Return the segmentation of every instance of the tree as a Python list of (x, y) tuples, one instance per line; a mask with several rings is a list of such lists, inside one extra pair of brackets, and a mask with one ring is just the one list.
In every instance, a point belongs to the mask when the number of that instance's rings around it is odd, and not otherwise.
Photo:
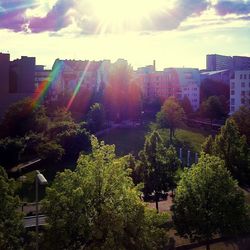
[(203, 152), (213, 155), (217, 156), (224, 160), (226, 168), (230, 171), (234, 178), (235, 178), (241, 183), (239, 184), (244, 184), (249, 183), (250, 171), (250, 163), (249, 161), (250, 155), (245, 136), (240, 136), (238, 128), (234, 120), (232, 119), (227, 119), (226, 123), (221, 129), (220, 134), (216, 135), (214, 140), (211, 135), (206, 139), (202, 146)]
[(0, 164), (6, 169), (13, 167), (19, 163), (20, 161), (21, 154), (24, 149), (24, 140), (20, 138), (13, 138), (7, 137), (5, 138), (0, 140)]
[(214, 119), (218, 119), (222, 118), (225, 114), (225, 112), (223, 109), (222, 103), (221, 103), (219, 98), (216, 96), (210, 96), (207, 100), (202, 102), (201, 107), (201, 114), (205, 117), (209, 118), (212, 125), (212, 123)]
[(238, 127), (241, 134), (241, 135), (245, 135), (247, 139), (248, 145), (250, 145), (250, 110), (249, 108), (245, 106), (241, 106), (238, 111), (234, 112), (232, 116), (232, 118), (236, 123)]
[(214, 148), (213, 150), (214, 145), (213, 142), (214, 144), (213, 138), (210, 134), (205, 140), (203, 144), (202, 145), (202, 151), (207, 154), (211, 154), (212, 156), (213, 152)]
[(235, 178), (238, 179), (241, 184), (247, 182), (250, 175), (249, 151), (247, 145), (245, 136), (240, 136), (238, 128), (234, 120), (232, 119), (227, 119), (226, 123), (221, 129), (220, 133), (215, 137), (213, 149), (213, 154), (219, 157), (225, 161), (225, 165)]
[(87, 115), (87, 125), (89, 130), (93, 133), (94, 133), (100, 130), (104, 127), (105, 119), (105, 112), (102, 104), (98, 103), (94, 103), (90, 108), (90, 109)]
[(84, 127), (85, 125), (80, 123), (76, 123), (71, 117), (71, 113), (62, 109), (58, 109), (54, 114), (52, 122), (51, 120), (50, 126), (47, 132), (49, 140), (54, 140), (65, 150), (64, 159), (68, 160), (72, 160), (76, 161), (78, 157), (80, 152), (83, 151), (87, 152), (90, 148), (90, 138), (89, 134)]
[(8, 250), (15, 249), (21, 249), (21, 234), (23, 229), (22, 214), (17, 211), (19, 207), (19, 198), (15, 194), (14, 181), (8, 178), (6, 173), (4, 169), (0, 165), (0, 249), (4, 249)]
[(219, 81), (215, 81), (211, 79), (204, 79), (201, 83), (200, 89), (200, 93), (201, 101), (202, 102), (206, 100), (211, 96), (225, 96), (225, 97), (228, 101), (230, 97), (230, 88), (228, 84)]
[(88, 155), (81, 155), (78, 161), (77, 167), (75, 171), (65, 170), (64, 172), (58, 173), (51, 186), (47, 190), (47, 194), (43, 204), (43, 210), (47, 216), (48, 227), (46, 232), (44, 245), (46, 249), (104, 249), (163, 249), (168, 243), (164, 229), (161, 228), (163, 221), (167, 218), (164, 216), (158, 216), (152, 212), (148, 212), (139, 197), (140, 193), (133, 183), (129, 176), (131, 171), (128, 166), (125, 158), (117, 158), (115, 154), (115, 147), (99, 143), (95, 137), (92, 137), (92, 153)]
[(104, 105), (106, 113), (111, 120), (116, 121), (120, 121), (128, 118), (128, 105), (129, 101), (128, 90), (130, 82), (131, 82), (133, 73), (132, 68), (126, 61), (122, 60), (117, 60), (112, 66), (110, 70), (108, 83), (104, 91)]
[(166, 162), (168, 174), (168, 185), (170, 189), (172, 192), (173, 194), (173, 191), (176, 187), (176, 175), (178, 170), (181, 166), (181, 162), (177, 155), (177, 153), (175, 149), (171, 144), (169, 148), (167, 148), (166, 155)]
[(64, 153), (64, 149), (58, 144), (54, 141), (50, 141), (48, 142), (39, 144), (37, 148), (37, 152), (39, 157), (49, 163), (53, 163), (57, 162), (61, 160)]
[(172, 138), (175, 134), (175, 129), (181, 125), (185, 115), (184, 112), (183, 108), (181, 107), (175, 99), (174, 97), (171, 97), (166, 100), (161, 108), (161, 111), (157, 113), (157, 122), (160, 126), (161, 127), (165, 127), (169, 128), (170, 134), (170, 141), (172, 144)]
[(187, 113), (187, 115), (193, 112), (193, 109), (190, 101), (188, 97), (186, 96), (188, 95), (185, 95), (181, 102), (181, 105), (186, 115)]
[(48, 122), (48, 118), (45, 113), (45, 109), (43, 105), (37, 108), (34, 108), (32, 100), (29, 98), (25, 98), (27, 99), (22, 100), (11, 105), (4, 115), (1, 125), (0, 131), (2, 137), (7, 137), (7, 136), (11, 137), (24, 136), (31, 131), (36, 132), (41, 132), (47, 129)]
[(186, 237), (193, 241), (206, 241), (207, 245), (207, 249), (209, 249), (209, 242), (215, 235), (219, 235), (223, 236), (228, 235), (234, 235), (249, 229), (249, 222), (248, 213), (244, 198), (243, 192), (239, 190), (236, 180), (234, 181), (229, 172), (225, 167), (223, 161), (217, 157), (203, 154), (199, 160), (198, 164), (194, 165), (189, 169), (185, 169), (177, 186), (173, 207), (172, 208), (174, 225), (179, 235)]
[(140, 167), (143, 176), (144, 188), (144, 193), (145, 197), (147, 197), (154, 193), (155, 200), (156, 206), (158, 212), (158, 207), (159, 197), (162, 191), (166, 192), (173, 187), (173, 179), (174, 174), (173, 174), (178, 166), (177, 161), (175, 161), (174, 153), (175, 152), (172, 146), (168, 150), (164, 145), (161, 137), (157, 131), (153, 131), (148, 137), (145, 142), (143, 151), (139, 152), (139, 157), (141, 161), (142, 167)]

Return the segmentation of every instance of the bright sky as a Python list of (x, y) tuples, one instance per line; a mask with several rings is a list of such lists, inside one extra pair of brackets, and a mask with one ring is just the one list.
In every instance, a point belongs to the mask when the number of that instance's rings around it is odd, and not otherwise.
[(155, 59), (156, 65), (159, 70), (165, 67), (192, 67), (205, 68), (205, 54), (216, 53), (226, 55), (243, 55), (250, 56), (250, 0), (153, 0), (40, 0), (0, 0), (0, 52), (9, 52), (12, 60), (23, 55), (33, 56), (37, 57), (37, 64), (43, 64), (50, 68), (56, 58), (67, 59), (96, 60), (109, 59), (113, 61), (119, 58), (127, 59), (134, 68), (150, 64)]

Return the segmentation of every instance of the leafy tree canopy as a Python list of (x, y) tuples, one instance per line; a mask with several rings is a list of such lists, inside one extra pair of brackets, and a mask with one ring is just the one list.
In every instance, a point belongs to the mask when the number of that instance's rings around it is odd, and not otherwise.
[(220, 133), (216, 136), (214, 141), (211, 136), (207, 138), (203, 145), (202, 144), (203, 151), (210, 154), (215, 155), (219, 157), (225, 161), (225, 165), (234, 177), (238, 179), (241, 184), (249, 182), (250, 171), (249, 152), (247, 145), (245, 136), (241, 136), (238, 129), (237, 125), (233, 119), (227, 119), (226, 123), (221, 129)]
[(8, 179), (7, 175), (4, 169), (0, 165), (0, 249), (12, 250), (13, 249), (21, 249), (21, 234), (23, 230), (22, 214), (17, 211), (19, 204), (19, 198), (15, 194), (15, 186), (13, 180)]
[(203, 101), (200, 108), (201, 114), (203, 116), (210, 119), (211, 121), (211, 122), (215, 119), (219, 119), (225, 116), (226, 113), (220, 100), (219, 97), (215, 96), (211, 96), (205, 101)]
[(160, 227), (165, 219), (165, 215), (157, 216), (154, 212), (146, 210), (142, 202), (139, 197), (140, 193), (133, 183), (129, 176), (131, 171), (129, 168), (125, 158), (117, 158), (115, 154), (115, 150), (114, 146), (104, 145), (104, 142), (99, 143), (95, 137), (92, 137), (92, 153), (88, 155), (81, 155), (78, 161), (77, 167), (75, 171), (66, 170), (62, 173), (58, 173), (51, 187), (47, 189), (47, 195), (43, 204), (43, 208), (48, 217), (48, 227), (45, 239), (46, 249), (80, 249), (82, 246), (85, 249), (164, 249), (168, 242), (166, 236), (165, 230)]
[(185, 114), (183, 109), (178, 103), (174, 97), (171, 97), (166, 100), (161, 108), (161, 111), (157, 113), (157, 122), (161, 128), (162, 127), (169, 128), (170, 132), (170, 140), (172, 143), (172, 138), (174, 135), (175, 129), (179, 127), (182, 123), (183, 119), (185, 118)]
[(27, 99), (22, 100), (11, 105), (4, 115), (2, 122), (0, 126), (1, 136), (6, 138), (7, 136), (11, 137), (24, 136), (31, 131), (36, 132), (40, 132), (46, 130), (48, 123), (48, 118), (46, 115), (44, 106), (40, 106), (40, 107), (36, 109), (33, 106), (33, 101), (29, 98), (25, 98)]
[(99, 103), (94, 103), (90, 108), (90, 109), (87, 115), (87, 125), (89, 130), (94, 133), (100, 130), (104, 127), (105, 119), (105, 113), (103, 105)]
[(236, 123), (238, 127), (241, 134), (246, 136), (248, 144), (249, 146), (250, 144), (250, 110), (249, 108), (245, 106), (241, 106), (238, 111), (234, 112), (232, 116), (232, 117)]
[(189, 169), (185, 169), (178, 184), (172, 209), (173, 211), (173, 220), (177, 233), (192, 240), (203, 240), (207, 241), (216, 235), (236, 235), (236, 234), (249, 229), (249, 221), (247, 208), (245, 204), (244, 196), (243, 192), (238, 189), (237, 182), (233, 180), (229, 172), (225, 167), (223, 160), (217, 157), (203, 154), (199, 160), (198, 164), (194, 165)]

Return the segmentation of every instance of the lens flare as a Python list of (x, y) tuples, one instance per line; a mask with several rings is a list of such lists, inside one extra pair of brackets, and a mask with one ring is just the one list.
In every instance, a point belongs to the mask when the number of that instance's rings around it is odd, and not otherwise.
[(32, 101), (32, 107), (35, 109), (41, 105), (49, 91), (56, 83), (61, 72), (62, 72), (64, 65), (62, 61), (56, 64), (56, 65), (53, 69), (48, 77), (44, 81), (40, 83), (33, 96)]

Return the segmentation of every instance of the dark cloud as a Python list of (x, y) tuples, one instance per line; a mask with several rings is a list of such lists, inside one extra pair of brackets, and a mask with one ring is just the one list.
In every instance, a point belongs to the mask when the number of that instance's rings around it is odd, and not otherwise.
[(37, 2), (36, 0), (0, 0), (0, 28), (5, 29), (10, 29), (16, 31), (16, 32), (21, 31), (24, 29), (25, 23), (27, 21), (25, 17), (25, 13), (27, 9), (36, 7), (38, 3)]
[(37, 17), (30, 20), (29, 25), (31, 32), (36, 33), (47, 31), (57, 31), (71, 24), (71, 18), (69, 14), (70, 10), (75, 7), (74, 6), (74, 1), (66, 0), (58, 0), (54, 6), (47, 14), (45, 17)]
[[(94, 16), (91, 7), (91, 0), (57, 0), (55, 4), (44, 17), (33, 17), (27, 18), (26, 13), (27, 9), (34, 8), (42, 1), (34, 0), (0, 0), (0, 29), (3, 28), (10, 29), (17, 32), (29, 30), (33, 33), (37, 33), (49, 31), (55, 33), (65, 27), (68, 27), (73, 21), (80, 30), (79, 34), (91, 34), (100, 32), (102, 28), (99, 24), (98, 17)], [(228, 14), (235, 13), (243, 20), (249, 20), (250, 6), (250, 0), (245, 1), (241, 0), (221, 0), (215, 5), (211, 5), (211, 0), (175, 0), (174, 6), (170, 9), (168, 8), (160, 10), (149, 19), (141, 20), (141, 27), (136, 27), (139, 32), (148, 32), (160, 30), (172, 30), (178, 28), (183, 21), (192, 16), (198, 16), (202, 14), (202, 12), (209, 8), (215, 8), (219, 16), (225, 16)], [(112, 28), (106, 27), (105, 32), (112, 32)], [(133, 25), (126, 27), (129, 29), (134, 29)], [(195, 28), (195, 24), (193, 27), (189, 27), (190, 29)]]
[(229, 1), (222, 0), (218, 2), (214, 7), (219, 15), (223, 16), (229, 14), (245, 15), (250, 13), (250, 2), (249, 0), (245, 1), (241, 0)]
[(210, 3), (206, 0), (177, 0), (173, 9), (168, 10), (170, 9), (163, 10), (159, 13), (158, 13), (152, 18), (151, 25), (149, 25), (149, 28), (156, 30), (169, 30), (177, 28), (184, 20), (191, 16), (196, 15), (200, 15), (203, 11), (207, 9)]

